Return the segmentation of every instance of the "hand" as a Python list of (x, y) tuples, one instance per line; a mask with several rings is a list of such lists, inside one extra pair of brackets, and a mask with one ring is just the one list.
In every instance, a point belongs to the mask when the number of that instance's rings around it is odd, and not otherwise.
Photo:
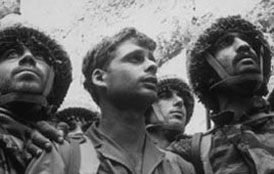
[(37, 145), (43, 149), (50, 151), (52, 147), (50, 146), (52, 146), (49, 140), (53, 141), (59, 144), (62, 144), (64, 140), (64, 138), (60, 131), (46, 121), (39, 121), (33, 124), (35, 129), (32, 129), (31, 136), (32, 141)]
[(69, 132), (70, 127), (69, 126), (67, 123), (60, 121), (62, 122), (59, 122), (56, 126), (61, 135), (65, 138), (66, 138)]
[(51, 151), (52, 147), (50, 140), (54, 141), (58, 143), (63, 143), (64, 138), (60, 135), (59, 131), (52, 126), (47, 122), (45, 121), (41, 121), (34, 123), (32, 123), (32, 127), (28, 126), (17, 121), (13, 119), (9, 116), (2, 113), (0, 115), (0, 126), (9, 133), (14, 136), (20, 139), (25, 143), (24, 145), (27, 151), (32, 155), (37, 157), (38, 156), (42, 153), (42, 150), (49, 152)]

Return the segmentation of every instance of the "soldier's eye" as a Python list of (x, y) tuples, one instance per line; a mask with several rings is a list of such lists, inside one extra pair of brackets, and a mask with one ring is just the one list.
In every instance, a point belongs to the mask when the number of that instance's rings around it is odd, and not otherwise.
[(32, 50), (32, 52), (36, 60), (43, 61), (47, 63), (49, 63), (47, 57), (48, 59), (48, 55), (44, 52), (43, 51), (45, 50), (38, 50), (34, 49), (36, 50)]
[(34, 45), (30, 45), (29, 48), (31, 51), (36, 60), (43, 61), (44, 61), (49, 64), (50, 64), (49, 59), (50, 56), (47, 49), (44, 47), (40, 45), (38, 45), (32, 44)]
[(3, 55), (3, 58), (6, 59), (11, 59), (18, 58), (20, 55), (19, 51), (15, 49), (11, 49), (7, 50)]
[(253, 48), (255, 44), (256, 41), (254, 40), (252, 40), (248, 37), (244, 35), (242, 36), (239, 37), (239, 38), (246, 42)]
[(161, 99), (167, 99), (172, 97), (172, 92), (168, 90), (166, 90), (158, 94), (158, 98)]
[(234, 40), (235, 37), (233, 36), (227, 35), (229, 36), (223, 37), (217, 41), (215, 45), (216, 45), (216, 50), (224, 49), (225, 48), (233, 44)]
[(36, 54), (35, 57), (35, 59), (42, 61), (45, 61), (44, 55), (38, 54)]
[(129, 59), (131, 61), (129, 62), (135, 63), (139, 63), (143, 61), (144, 60), (144, 56), (139, 54), (134, 54), (136, 55), (131, 55)]

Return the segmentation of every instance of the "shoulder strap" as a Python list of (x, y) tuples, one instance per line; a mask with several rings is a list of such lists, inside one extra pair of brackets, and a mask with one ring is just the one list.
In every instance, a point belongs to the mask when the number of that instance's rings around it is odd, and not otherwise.
[(66, 174), (79, 174), (81, 161), (80, 146), (79, 142), (75, 140), (71, 139), (70, 140), (69, 146), (64, 148), (60, 147), (60, 153), (63, 159), (66, 166)]
[(68, 174), (78, 174), (80, 170), (81, 158), (80, 147), (80, 143), (77, 141), (72, 139), (71, 142), (71, 154), (70, 158)]
[(196, 172), (196, 173), (200, 174), (204, 174), (203, 164), (201, 160), (200, 148), (201, 146), (201, 141), (203, 134), (204, 133), (195, 133), (192, 138), (191, 146), (192, 162), (195, 168)]

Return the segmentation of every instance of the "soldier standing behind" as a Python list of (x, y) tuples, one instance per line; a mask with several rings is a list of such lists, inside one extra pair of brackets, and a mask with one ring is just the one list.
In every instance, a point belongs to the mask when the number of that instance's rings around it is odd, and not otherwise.
[(176, 76), (167, 75), (165, 76), (159, 77), (158, 88), (158, 99), (153, 103), (151, 108), (149, 108), (146, 114), (147, 124), (146, 128), (149, 133), (156, 144), (161, 148), (165, 149), (174, 141), (178, 138), (182, 138), (184, 136), (187, 140), (191, 137), (184, 135), (185, 127), (189, 122), (192, 116), (193, 111), (194, 107), (194, 98), (191, 90), (187, 83), (180, 78)]

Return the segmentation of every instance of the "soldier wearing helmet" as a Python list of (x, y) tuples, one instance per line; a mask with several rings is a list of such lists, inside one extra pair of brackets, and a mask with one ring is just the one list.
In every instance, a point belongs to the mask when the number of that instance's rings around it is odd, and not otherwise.
[(68, 127), (65, 128), (67, 133), (69, 137), (83, 139), (79, 137), (83, 137), (86, 130), (90, 127), (92, 123), (99, 121), (99, 115), (98, 113), (86, 108), (80, 107), (69, 107), (67, 108), (66, 108), (57, 112), (56, 114), (56, 118), (57, 118), (59, 123), (66, 123)]
[(185, 127), (189, 122), (192, 116), (194, 105), (194, 98), (190, 88), (186, 82), (180, 78), (176, 76), (167, 75), (165, 76), (159, 77), (158, 88), (158, 98), (156, 102), (149, 108), (146, 114), (146, 128), (152, 138), (158, 146), (164, 149), (169, 146), (171, 142), (175, 141), (176, 138), (184, 133)]
[(239, 16), (228, 16), (230, 17), (220, 18), (199, 37), (189, 55), (187, 65), (190, 82), (193, 88), (194, 92), (209, 111), (210, 117), (216, 126), (210, 131), (204, 134), (198, 134), (194, 135), (191, 142), (187, 142), (179, 141), (172, 146), (174, 151), (183, 155), (189, 155), (198, 173), (214, 173), (218, 174), (261, 173), (273, 173), (274, 148), (273, 138), (274, 122), (274, 115), (269, 109), (268, 103), (262, 97), (268, 93), (267, 84), (269, 80), (271, 61), (271, 53), (270, 48), (262, 32), (253, 24)]
[[(1, 121), (0, 128), (1, 133), (0, 144), (0, 152), (1, 156), (0, 173), (45, 173), (65, 173), (65, 164), (57, 150), (51, 141), (41, 138), (42, 134), (38, 134), (35, 130), (40, 128), (47, 133), (52, 132), (45, 122), (50, 120), (52, 115), (61, 104), (66, 94), (72, 79), (71, 74), (71, 64), (67, 54), (57, 42), (42, 32), (32, 27), (25, 26), (24, 23), (17, 22), (13, 23), (8, 23), (2, 22), (0, 30), (0, 117)], [(38, 146), (45, 146), (47, 152), (39, 150)]]

